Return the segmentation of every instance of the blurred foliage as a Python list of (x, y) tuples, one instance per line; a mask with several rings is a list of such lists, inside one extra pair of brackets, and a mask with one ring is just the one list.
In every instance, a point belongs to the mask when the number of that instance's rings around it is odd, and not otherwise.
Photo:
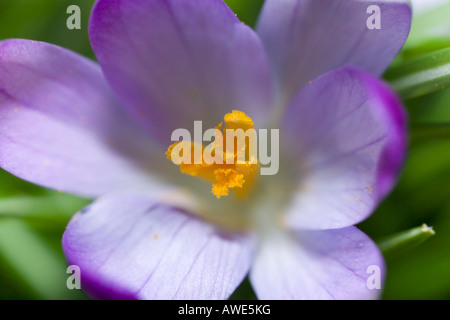
[(246, 1), (238, 0), (225, 0), (225, 1), (233, 11), (239, 18), (242, 21), (246, 24), (252, 27), (255, 27), (261, 9), (264, 2), (263, 0), (244, 0)]
[(450, 48), (444, 48), (413, 59), (408, 60), (402, 63), (392, 67), (385, 73), (385, 77), (402, 98), (407, 99), (418, 97), (450, 87)]
[[(94, 59), (94, 55), (91, 49), (88, 34), (88, 28), (90, 12), (95, 0), (0, 0), (0, 39), (19, 38), (49, 42), (75, 51)], [(78, 5), (81, 10), (81, 30), (68, 30), (66, 26), (66, 21), (69, 16), (66, 12), (69, 5)]]
[(401, 56), (404, 59), (412, 59), (431, 52), (450, 47), (450, 2), (438, 7), (430, 11), (425, 12), (419, 15), (415, 15), (410, 35), (402, 51)]
[[(438, 234), (420, 246), (387, 259), (388, 269), (384, 299), (450, 299), (450, 109), (450, 89), (435, 92), (425, 91), (405, 101), (410, 113), (411, 133), (411, 147), (408, 161), (398, 186), (372, 217), (358, 226), (374, 239), (380, 239), (428, 223)], [(81, 291), (69, 291), (66, 287), (66, 265), (60, 242), (64, 229), (72, 214), (84, 206), (88, 201), (48, 190), (29, 184), (0, 171), (0, 299), (85, 299)], [(93, 0), (0, 0), (0, 39), (21, 38), (44, 41), (63, 46), (95, 60), (88, 38), (88, 22)], [(433, 60), (425, 61), (423, 56), (450, 47), (450, 5), (418, 17), (414, 21), (411, 35), (406, 45), (386, 75), (387, 80), (402, 74), (416, 63), (406, 64), (415, 59), (422, 59), (421, 71), (433, 66)], [(226, 1), (242, 21), (251, 26), (255, 25), (263, 0), (229, 0)], [(66, 26), (66, 9), (71, 3), (80, 6), (82, 14), (82, 30), (68, 30)], [(254, 295), (247, 279), (232, 298), (239, 299), (253, 299)]]

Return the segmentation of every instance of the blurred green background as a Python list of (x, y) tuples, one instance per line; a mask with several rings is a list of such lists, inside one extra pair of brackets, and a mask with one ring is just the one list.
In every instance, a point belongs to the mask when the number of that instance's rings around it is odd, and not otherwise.
[[(375, 240), (427, 223), (435, 228), (436, 235), (418, 247), (387, 258), (388, 270), (384, 299), (450, 299), (450, 95), (448, 75), (436, 79), (424, 79), (399, 90), (410, 113), (411, 143), (409, 159), (398, 186), (372, 217), (359, 227)], [(87, 299), (81, 291), (69, 291), (66, 286), (66, 264), (60, 243), (66, 225), (73, 214), (90, 201), (36, 187), (0, 171), (0, 299)], [(0, 0), (0, 39), (23, 38), (44, 41), (63, 46), (95, 60), (87, 34), (90, 10), (95, 0)], [(386, 75), (386, 79), (393, 83), (415, 68), (431, 73), (436, 66), (450, 64), (450, 28), (450, 5), (446, 4), (439, 9), (415, 16), (411, 36), (404, 48)], [(263, 0), (229, 0), (226, 1), (242, 21), (251, 26), (255, 25)], [(79, 5), (82, 13), (82, 30), (68, 30), (66, 26), (66, 8), (72, 4)], [(249, 299), (254, 297), (247, 280), (232, 298)]]

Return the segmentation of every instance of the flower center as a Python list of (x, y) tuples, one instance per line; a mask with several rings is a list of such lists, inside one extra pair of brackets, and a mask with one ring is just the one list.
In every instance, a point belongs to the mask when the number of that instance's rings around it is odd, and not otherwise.
[[(222, 128), (223, 123), (221, 123), (214, 129), (214, 141), (210, 144), (206, 146), (190, 141), (182, 141), (172, 144), (168, 149), (166, 153), (167, 158), (179, 166), (182, 173), (201, 178), (212, 183), (212, 192), (218, 199), (229, 195), (230, 189), (232, 189), (237, 197), (241, 198), (245, 197), (256, 180), (259, 167), (257, 156), (251, 152), (256, 141), (256, 134), (253, 121), (243, 112), (236, 110), (224, 116), (224, 121), (226, 125), (226, 130)], [(200, 162), (195, 160), (200, 158)]]

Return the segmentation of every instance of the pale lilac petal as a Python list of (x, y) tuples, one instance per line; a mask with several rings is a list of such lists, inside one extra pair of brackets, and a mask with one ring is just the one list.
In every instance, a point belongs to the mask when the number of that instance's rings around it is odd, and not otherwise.
[(287, 112), (282, 127), (283, 137), (281, 141), (286, 159), (297, 159), (296, 166), (292, 167), (285, 166), (288, 174), (296, 179), (296, 189), (292, 202), (287, 210), (287, 224), (295, 228), (328, 229), (341, 228), (357, 224), (369, 216), (394, 186), (404, 162), (407, 146), (406, 116), (402, 105), (391, 90), (379, 80), (367, 73), (354, 68), (342, 68), (323, 75), (304, 88), (294, 99)]
[(176, 208), (138, 196), (123, 195), (103, 198), (76, 215), (69, 224), (63, 238), (63, 247), (69, 264), (78, 265), (81, 269), (83, 290), (95, 298), (176, 299), (226, 299), (236, 288), (248, 272), (252, 256), (252, 241), (244, 236), (230, 235)]
[(350, 227), (346, 229), (322, 231), (303, 231), (294, 235), (268, 238), (261, 246), (255, 255), (254, 263), (250, 275), (252, 285), (259, 299), (292, 299), (301, 300), (305, 299), (320, 300), (325, 299), (350, 300), (374, 299), (380, 296), (385, 273), (385, 267), (383, 257), (374, 243), (364, 234), (355, 227)]
[(137, 187), (150, 187), (152, 181), (143, 168), (150, 159), (148, 138), (136, 130), (134, 125), (127, 117), (112, 95), (98, 66), (85, 58), (56, 46), (39, 42), (24, 40), (9, 40), (0, 43), (0, 151), (0, 167), (25, 180), (54, 189), (86, 196), (96, 196), (115, 191)]
[(99, 0), (93, 11), (90, 27), (90, 39), (99, 62), (107, 78), (123, 104), (137, 120), (155, 137), (164, 145), (170, 144), (170, 137), (174, 129), (192, 127), (194, 120), (202, 120), (205, 128), (212, 128), (220, 122), (225, 114), (235, 109), (244, 111), (259, 124), (267, 115), (271, 94), (269, 64), (260, 39), (252, 29), (241, 23), (222, 0)]
[[(259, 23), (258, 31), (264, 43), (270, 58), (272, 66), (279, 80), (280, 98), (287, 103), (305, 83), (326, 72), (349, 64), (359, 67), (376, 75), (381, 75), (401, 48), (406, 40), (410, 30), (411, 20), (411, 10), (407, 0), (379, 0), (375, 1), (365, 0), (266, 0)], [(367, 26), (367, 21), (371, 15), (366, 12), (370, 5), (378, 5), (381, 10), (381, 30), (370, 30)]]

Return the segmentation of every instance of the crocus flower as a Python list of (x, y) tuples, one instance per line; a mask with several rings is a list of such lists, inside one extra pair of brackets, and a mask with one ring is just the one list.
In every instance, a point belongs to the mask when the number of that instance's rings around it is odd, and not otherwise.
[[(71, 219), (63, 238), (63, 248), (69, 264), (80, 266), (83, 289), (93, 298), (168, 299), (226, 299), (248, 274), (258, 299), (368, 299), (379, 297), (380, 291), (367, 285), (370, 267), (376, 265), (384, 276), (383, 258), (375, 244), (354, 226), (368, 217), (394, 186), (406, 152), (406, 121), (402, 105), (390, 89), (378, 78), (401, 48), (409, 32), (412, 13), (406, 0), (266, 0), (256, 30), (243, 25), (222, 0), (98, 0), (93, 10), (90, 23), (90, 40), (99, 65), (64, 49), (50, 44), (25, 40), (10, 40), (0, 42), (0, 166), (18, 177), (54, 190), (99, 199)], [(277, 175), (258, 177), (244, 197), (234, 197), (234, 190), (220, 200), (211, 194), (211, 184), (180, 172), (165, 156), (174, 129), (192, 127), (195, 120), (202, 120), (205, 128), (212, 128), (235, 109), (252, 119), (255, 128), (280, 128), (280, 170)], [(381, 10), (381, 29), (369, 30), (367, 8), (375, 2)]]

